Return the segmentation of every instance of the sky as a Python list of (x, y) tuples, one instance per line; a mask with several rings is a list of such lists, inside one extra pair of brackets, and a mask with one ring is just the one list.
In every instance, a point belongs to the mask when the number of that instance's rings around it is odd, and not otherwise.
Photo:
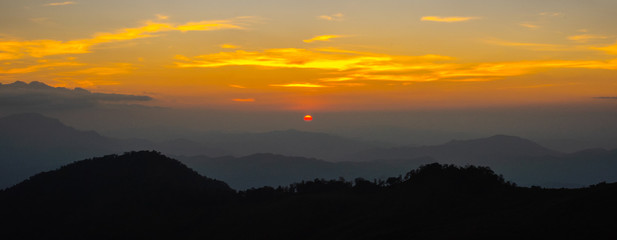
[(318, 112), (394, 110), (490, 108), (574, 104), (614, 105), (617, 94), (617, 14), (617, 1), (608, 0), (482, 1), (431, 0), (333, 1), (292, 1), (288, 0), (236, 1), (157, 0), (111, 1), (78, 0), (65, 1), (20, 0), (0, 2), (0, 83), (39, 81), (54, 87), (80, 88), (110, 94), (146, 95), (154, 98), (148, 104), (170, 107), (189, 107), (241, 111), (285, 111)]

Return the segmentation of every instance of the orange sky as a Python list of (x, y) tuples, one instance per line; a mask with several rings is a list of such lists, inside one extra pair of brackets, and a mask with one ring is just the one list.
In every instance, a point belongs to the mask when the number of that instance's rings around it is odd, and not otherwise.
[(0, 83), (40, 81), (53, 86), (80, 87), (99, 92), (139, 94), (155, 97), (154, 105), (246, 110), (284, 110), (319, 111), (404, 109), (530, 105), (598, 101), (594, 97), (617, 96), (617, 29), (615, 29), (617, 2), (608, 0), (588, 4), (575, 0), (519, 1), (491, 0), (481, 1), (379, 1), (281, 1), (135, 1), (128, 4), (123, 1), (91, 1), (4, 1), (0, 7), (0, 61)]

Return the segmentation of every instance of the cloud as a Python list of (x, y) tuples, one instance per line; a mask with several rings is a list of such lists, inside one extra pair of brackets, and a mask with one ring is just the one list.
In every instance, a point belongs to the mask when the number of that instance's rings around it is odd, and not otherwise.
[(579, 35), (569, 36), (568, 39), (570, 40), (582, 43), (585, 43), (591, 40), (602, 39), (607, 39), (608, 37), (604, 35), (590, 34), (581, 34), (583, 35)]
[(321, 36), (316, 36), (310, 39), (303, 40), (303, 42), (307, 43), (311, 43), (317, 41), (330, 41), (330, 39), (339, 38), (343, 37), (339, 35), (319, 35)]
[(271, 84), (268, 86), (279, 87), (284, 87), (301, 88), (323, 88), (328, 86), (318, 84), (308, 83), (290, 83), (288, 84)]
[(253, 98), (235, 98), (237, 99), (232, 99), (232, 101), (239, 102), (255, 102), (255, 99)]
[(24, 58), (28, 56), (38, 58), (52, 55), (71, 54), (82, 54), (89, 53), (91, 48), (96, 45), (105, 43), (126, 41), (143, 38), (155, 37), (157, 33), (171, 31), (179, 31), (183, 32), (192, 31), (211, 31), (227, 29), (244, 29), (232, 20), (213, 20), (211, 21), (189, 22), (184, 24), (176, 25), (166, 23), (148, 22), (143, 26), (135, 28), (127, 28), (109, 33), (98, 33), (90, 38), (64, 41), (46, 39), (21, 41), (19, 40), (0, 40), (0, 60), (8, 60)]
[(225, 49), (235, 49), (240, 48), (239, 46), (231, 44), (222, 44), (218, 46)]
[(330, 21), (339, 21), (343, 20), (344, 15), (341, 13), (335, 13), (337, 14), (327, 15), (321, 15), (317, 17), (318, 19)]
[(23, 110), (41, 109), (45, 110), (51, 108), (58, 109), (90, 107), (109, 103), (142, 102), (154, 100), (151, 97), (138, 95), (112, 94), (90, 92), (90, 91), (80, 88), (70, 89), (59, 87), (52, 87), (40, 82), (35, 81), (28, 83), (18, 81), (10, 84), (0, 84), (0, 105), (3, 109), (10, 108), (25, 109)]
[(534, 24), (526, 23), (520, 23), (519, 25), (527, 28), (534, 29), (540, 28), (540, 26)]
[(404, 82), (449, 81), (491, 81), (511, 76), (519, 76), (549, 69), (566, 68), (600, 69), (617, 70), (617, 59), (605, 61), (548, 60), (542, 61), (497, 62), (483, 63), (456, 63), (454, 58), (446, 56), (434, 55), (410, 56), (393, 55), (364, 52), (359, 52), (333, 48), (317, 49), (285, 48), (283, 49), (267, 49), (263, 51), (246, 51), (224, 52), (202, 55), (176, 62), (175, 66), (179, 68), (215, 68), (231, 66), (241, 66), (252, 67), (314, 69), (322, 71), (329, 76), (315, 79), (308, 83), (294, 83), (269, 85), (279, 87), (317, 87), (334, 86), (341, 83), (365, 83), (369, 81)]
[(191, 22), (181, 25), (175, 27), (174, 30), (178, 30), (183, 32), (190, 31), (209, 31), (227, 29), (245, 29), (238, 25), (234, 24), (228, 20), (216, 20), (214, 21), (209, 21)]
[(156, 14), (157, 19), (162, 20), (166, 20), (170, 17), (165, 15), (160, 14)]
[(61, 61), (57, 62), (49, 61), (42, 61), (34, 64), (31, 64), (26, 67), (20, 67), (10, 68), (0, 67), (0, 74), (21, 74), (34, 72), (38, 71), (42, 69), (46, 69), (58, 67), (77, 66), (81, 66), (86, 64), (71, 61), (69, 62), (65, 62)]
[(469, 17), (451, 16), (447, 17), (435, 16), (422, 16), (421, 21), (443, 22), (449, 23), (454, 22), (462, 22), (477, 19), (479, 19), (479, 17)]
[(519, 42), (515, 42), (505, 41), (497, 39), (487, 39), (489, 40), (484, 40), (485, 43), (502, 46), (517, 47), (527, 48), (536, 51), (566, 51), (579, 50), (576, 48), (574, 48), (570, 46), (558, 45), (554, 44), (534, 43)]
[(593, 97), (596, 99), (604, 99), (613, 100), (617, 100), (617, 96), (612, 97), (606, 96), (601, 96), (599, 97)]
[(592, 47), (591, 49), (603, 51), (609, 54), (616, 54), (617, 56), (617, 43), (615, 43), (615, 44), (604, 47)]
[(76, 4), (76, 2), (68, 1), (64, 1), (66, 2), (58, 2), (45, 4), (44, 6), (60, 6), (69, 5)]
[(338, 70), (345, 70), (353, 68), (361, 68), (367, 65), (373, 66), (380, 65), (379, 62), (392, 60), (386, 56), (371, 56), (355, 55), (297, 48), (283, 48), (281, 49), (269, 49), (262, 52), (252, 52), (240, 50), (233, 52), (222, 52), (213, 54), (197, 56), (193, 60), (185, 62), (177, 62), (176, 66), (181, 68), (196, 67), (212, 67), (235, 66), (254, 66), (284, 68), (308, 68)]
[(63, 73), (63, 75), (95, 75), (104, 76), (111, 75), (128, 74), (136, 68), (132, 64), (128, 63), (116, 63), (109, 66), (88, 68), (67, 73)]
[(236, 88), (244, 89), (247, 87), (240, 85), (235, 84), (232, 84), (228, 85), (229, 87)]

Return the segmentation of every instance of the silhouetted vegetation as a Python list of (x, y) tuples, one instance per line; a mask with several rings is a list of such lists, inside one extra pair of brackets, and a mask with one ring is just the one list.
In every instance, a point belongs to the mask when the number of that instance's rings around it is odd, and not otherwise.
[(436, 163), (425, 165), (406, 174), (381, 180), (355, 179), (316, 179), (292, 184), (288, 186), (255, 188), (237, 192), (229, 188), (225, 183), (201, 176), (181, 163), (155, 152), (132, 152), (122, 155), (113, 155), (76, 162), (54, 171), (39, 174), (13, 187), (0, 192), (1, 232), (16, 239), (47, 239), (54, 238), (77, 239), (369, 239), (443, 239), (482, 238), (511, 239), (532, 236), (550, 238), (594, 238), (617, 235), (617, 184), (603, 182), (583, 189), (559, 189), (523, 188), (506, 181), (487, 167), (443, 165)]

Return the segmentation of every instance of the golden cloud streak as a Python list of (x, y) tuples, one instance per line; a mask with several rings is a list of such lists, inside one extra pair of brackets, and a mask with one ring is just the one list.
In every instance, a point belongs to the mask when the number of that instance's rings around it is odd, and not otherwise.
[(230, 20), (215, 20), (213, 21), (190, 22), (188, 23), (174, 26), (173, 24), (166, 23), (148, 22), (143, 26), (135, 28), (126, 28), (113, 33), (97, 33), (91, 38), (66, 41), (53, 40), (45, 39), (41, 40), (19, 41), (0, 41), (0, 60), (6, 60), (23, 58), (25, 56), (29, 56), (37, 58), (53, 55), (68, 54), (81, 54), (90, 52), (90, 48), (98, 44), (114, 42), (125, 41), (142, 38), (154, 37), (154, 33), (170, 31), (179, 31), (183, 32), (192, 31), (210, 31), (226, 29), (244, 29), (235, 24)]
[(222, 44), (218, 46), (225, 49), (236, 49), (241, 47), (231, 44)]
[(617, 43), (615, 43), (615, 44), (604, 47), (595, 47), (591, 49), (603, 51), (609, 54), (616, 54), (617, 56)]
[(127, 74), (134, 70), (135, 68), (132, 64), (128, 63), (116, 63), (111, 66), (99, 67), (94, 67), (80, 70), (72, 72), (65, 73), (62, 75), (96, 75), (103, 76), (112, 75)]
[(45, 4), (44, 6), (60, 6), (69, 5), (76, 4), (75, 2), (67, 1), (65, 2), (58, 2)]
[(318, 19), (330, 21), (340, 21), (342, 20), (344, 15), (341, 13), (336, 13), (338, 14), (328, 15), (321, 15), (317, 17)]
[(227, 29), (242, 29), (244, 28), (234, 24), (227, 20), (218, 20), (214, 21), (209, 21), (191, 22), (175, 27), (174, 30), (178, 30), (183, 32), (190, 31), (209, 31)]
[(526, 23), (520, 23), (519, 25), (527, 28), (534, 29), (540, 28), (540, 26), (534, 24)]
[(271, 84), (268, 86), (279, 87), (285, 87), (302, 88), (323, 88), (328, 86), (318, 84), (306, 83), (291, 83), (289, 84)]
[(507, 77), (529, 74), (547, 69), (568, 68), (600, 69), (617, 70), (617, 59), (605, 61), (573, 61), (557, 60), (535, 61), (502, 62), (467, 64), (454, 63), (451, 57), (435, 55), (413, 56), (404, 56), (367, 53), (333, 49), (307, 49), (290, 48), (286, 49), (270, 49), (260, 52), (237, 51), (233, 52), (224, 52), (199, 56), (192, 58), (183, 57), (184, 62), (176, 62), (176, 67), (183, 68), (190, 68), (194, 67), (211, 68), (230, 66), (248, 66), (278, 68), (303, 68), (324, 70), (333, 77), (315, 79), (313, 83), (274, 84), (268, 86), (283, 87), (316, 87), (337, 86), (344, 82), (348, 83), (371, 81), (412, 82), (439, 81), (484, 81), (495, 80)]
[(435, 16), (422, 16), (421, 21), (443, 22), (447, 23), (458, 22), (462, 22), (477, 19), (479, 19), (479, 17), (467, 17), (451, 16), (447, 17)]
[(156, 14), (155, 17), (156, 15), (157, 19), (161, 20), (165, 20), (169, 18), (170, 17), (162, 14)]
[(340, 38), (343, 36), (337, 35), (323, 35), (319, 36), (316, 36), (310, 39), (303, 40), (303, 42), (307, 43), (311, 43), (317, 41), (330, 41), (332, 39), (336, 38)]
[(47, 69), (56, 67), (67, 66), (81, 66), (85, 64), (74, 62), (43, 62), (41, 63), (21, 68), (12, 68), (10, 69), (0, 68), (0, 74), (18, 74), (29, 73), (41, 70), (42, 69)]
[(583, 35), (579, 35), (569, 36), (568, 39), (574, 41), (582, 43), (585, 43), (591, 40), (602, 39), (607, 39), (608, 37), (603, 35), (589, 34), (581, 34)]
[(495, 45), (513, 47), (517, 47), (526, 48), (537, 51), (567, 51), (580, 50), (580, 48), (569, 46), (552, 44), (536, 43), (516, 42), (512, 42), (495, 39), (491, 39), (489, 40), (485, 40), (486, 43)]

